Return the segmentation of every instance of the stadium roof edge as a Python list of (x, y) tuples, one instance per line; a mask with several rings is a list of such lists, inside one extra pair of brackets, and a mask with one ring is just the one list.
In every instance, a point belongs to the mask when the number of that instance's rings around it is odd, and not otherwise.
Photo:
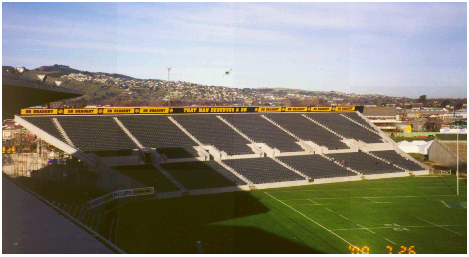
[(22, 108), (39, 105), (47, 103), (81, 96), (87, 94), (84, 91), (65, 87), (56, 86), (49, 83), (42, 83), (38, 80), (31, 79), (17, 74), (13, 74), (3, 71), (2, 74), (2, 114), (4, 118), (13, 118), (14, 115), (19, 114)]
[(38, 80), (33, 79), (15, 74), (13, 74), (3, 71), (2, 74), (2, 84), (5, 85), (5, 84), (9, 85), (27, 87), (53, 91), (67, 93), (71, 93), (81, 95), (87, 94), (85, 91), (76, 89), (59, 86), (54, 85), (46, 82), (42, 83)]

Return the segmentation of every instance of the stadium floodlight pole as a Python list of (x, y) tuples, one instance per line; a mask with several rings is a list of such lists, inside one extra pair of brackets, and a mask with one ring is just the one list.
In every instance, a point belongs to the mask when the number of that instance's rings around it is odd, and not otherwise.
[(456, 173), (457, 179), (457, 194), (459, 197), (459, 130), (457, 133), (457, 161), (456, 159), (457, 163), (457, 169)]
[(170, 71), (172, 67), (168, 67), (167, 70), (168, 68), (168, 81), (169, 83), (170, 75), (169, 77)]

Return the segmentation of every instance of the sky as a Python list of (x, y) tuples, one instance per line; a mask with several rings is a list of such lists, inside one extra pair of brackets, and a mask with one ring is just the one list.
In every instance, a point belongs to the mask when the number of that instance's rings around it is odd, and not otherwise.
[(2, 64), (31, 69), (46, 65), (63, 64), (79, 70), (122, 74), (142, 79), (167, 79), (170, 66), (169, 79), (208, 85), (242, 88), (288, 88), (318, 91), (336, 91), (348, 93), (371, 94), (416, 98), (424, 94), (429, 98), (467, 98), (467, 3), (261, 3), (186, 3), (163, 3), (7, 3), (2, 4)]

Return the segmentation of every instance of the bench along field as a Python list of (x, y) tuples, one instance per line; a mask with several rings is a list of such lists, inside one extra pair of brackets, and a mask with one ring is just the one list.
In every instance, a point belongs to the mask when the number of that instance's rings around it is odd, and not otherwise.
[(196, 241), (200, 241), (204, 253), (357, 253), (384, 254), (413, 253), (426, 254), (467, 253), (467, 237), (466, 180), (460, 180), (460, 196), (456, 196), (456, 182), (454, 176), (421, 176), (372, 180), (271, 189), (174, 198), (128, 203), (108, 213), (109, 217), (119, 217), (117, 245), (129, 253), (195, 253), (199, 252)]

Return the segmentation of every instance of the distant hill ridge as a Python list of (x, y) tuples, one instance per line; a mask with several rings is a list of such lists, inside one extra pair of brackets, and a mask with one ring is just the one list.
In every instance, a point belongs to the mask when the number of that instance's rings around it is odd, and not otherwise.
[(80, 73), (88, 75), (101, 74), (112, 77), (126, 79), (135, 79), (132, 77), (120, 74), (114, 74), (99, 72), (95, 72), (83, 71), (71, 68), (66, 65), (62, 65), (56, 64), (52, 66), (42, 66), (34, 69), (31, 71), (41, 72), (45, 72), (58, 73), (61, 75), (67, 75), (73, 73)]

